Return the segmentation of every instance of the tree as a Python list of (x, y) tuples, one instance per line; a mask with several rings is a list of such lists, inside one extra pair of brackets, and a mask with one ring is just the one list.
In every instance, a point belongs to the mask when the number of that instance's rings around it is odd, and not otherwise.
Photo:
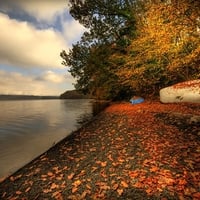
[(131, 44), (128, 48), (128, 52), (126, 58), (126, 64), (117, 71), (117, 74), (121, 81), (132, 86), (133, 89), (142, 95), (147, 94), (158, 94), (160, 88), (176, 82), (187, 80), (200, 77), (200, 70), (199, 66), (200, 58), (200, 44), (200, 33), (198, 30), (199, 24), (199, 1), (160, 1), (150, 1), (140, 2), (135, 18), (137, 23), (137, 38), (132, 39)]
[(112, 65), (109, 58), (112, 54), (114, 49), (110, 47), (114, 45), (121, 51), (124, 51), (130, 43), (131, 33), (134, 29), (134, 19), (131, 15), (132, 13), (130, 9), (134, 1), (126, 0), (99, 1), (95, 0), (84, 0), (86, 1), (78, 0), (76, 1), (70, 0), (70, 12), (72, 16), (82, 24), (89, 29), (88, 32), (85, 32), (81, 39), (77, 44), (73, 45), (72, 49), (67, 53), (64, 51), (60, 52), (63, 59), (63, 64), (71, 68), (69, 71), (77, 80), (75, 88), (86, 93), (90, 93), (98, 98), (115, 98), (120, 90), (117, 77), (111, 69)]
[(142, 95), (154, 95), (158, 94), (160, 88), (182, 81), (198, 78), (200, 78), (200, 69), (199, 65), (200, 61), (200, 2), (196, 0), (116, 0), (106, 0), (70, 0), (70, 12), (73, 17), (89, 29), (77, 44), (73, 45), (72, 49), (67, 54), (64, 50), (61, 54), (63, 60), (63, 64), (70, 67), (70, 72), (77, 80), (76, 88), (100, 98), (120, 99), (135, 93)]
[(100, 0), (102, 1), (96, 0), (70, 0), (70, 12), (73, 17), (90, 30), (90, 34), (92, 35), (94, 39), (98, 40), (98, 42), (107, 41), (112, 41), (121, 38), (122, 35), (127, 34), (127, 29), (133, 29), (135, 21), (131, 11), (135, 1), (133, 0)]

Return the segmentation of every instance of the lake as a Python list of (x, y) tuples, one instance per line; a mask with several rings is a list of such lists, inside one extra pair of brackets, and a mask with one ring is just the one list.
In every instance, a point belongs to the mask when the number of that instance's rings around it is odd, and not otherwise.
[(46, 151), (58, 142), (80, 127), (80, 122), (84, 122), (86, 118), (91, 117), (93, 112), (92, 104), (93, 104), (91, 100), (82, 99), (74, 100), (63, 100), (58, 99), (54, 100), (22, 100), (0, 101), (0, 179), (11, 174), (32, 160)]

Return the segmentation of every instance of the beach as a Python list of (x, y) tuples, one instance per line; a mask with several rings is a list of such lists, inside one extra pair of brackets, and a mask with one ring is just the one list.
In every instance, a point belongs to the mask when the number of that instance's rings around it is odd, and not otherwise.
[(76, 131), (43, 154), (0, 183), (0, 198), (8, 200), (21, 199), (34, 200), (55, 199), (59, 200), (72, 199), (131, 199), (159, 199), (163, 200), (170, 199), (200, 199), (200, 155), (200, 104), (190, 103), (163, 104), (158, 101), (149, 101), (147, 100), (142, 103), (134, 105), (127, 102), (123, 102), (113, 103), (80, 129)]

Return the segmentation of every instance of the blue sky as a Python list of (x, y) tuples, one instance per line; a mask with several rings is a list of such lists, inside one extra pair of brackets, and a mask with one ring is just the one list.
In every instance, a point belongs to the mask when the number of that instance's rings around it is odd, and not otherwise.
[(85, 28), (72, 18), (69, 13), (68, 4), (68, 0), (61, 0), (57, 1), (53, 0), (5, 0), (7, 1), (0, 0), (0, 83), (0, 94), (21, 94), (44, 95), (59, 95), (67, 90), (74, 89), (73, 84), (75, 81), (68, 72), (66, 67), (61, 64), (62, 60), (59, 54), (63, 49), (68, 51), (72, 44), (79, 40)]

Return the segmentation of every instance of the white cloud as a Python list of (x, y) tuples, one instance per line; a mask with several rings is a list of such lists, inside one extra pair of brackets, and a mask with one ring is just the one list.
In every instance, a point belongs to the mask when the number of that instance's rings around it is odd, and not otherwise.
[(12, 12), (16, 10), (17, 9), (19, 9), (27, 13), (32, 16), (34, 16), (37, 20), (38, 21), (47, 22), (49, 23), (54, 21), (56, 16), (60, 15), (61, 13), (65, 12), (66, 9), (68, 9), (68, 1), (66, 0), (61, 0), (57, 1), (53, 0), (31, 0), (33, 1), (27, 0), (7, 0), (3, 2), (0, 2), (1, 7), (7, 12), (9, 11)]
[(74, 82), (74, 78), (68, 73), (67, 75), (63, 74), (59, 74), (53, 71), (49, 70), (47, 71), (46, 71), (42, 74), (40, 76), (36, 77), (36, 80), (44, 81), (48, 81), (54, 83), (62, 83), (67, 81), (68, 82)]
[[(73, 80), (70, 76), (66, 78), (62, 77), (65, 75), (61, 75), (54, 73), (56, 72), (48, 71), (46, 72), (40, 76), (45, 78), (43, 79), (39, 79), (38, 81), (38, 78), (33, 76), (26, 76), (16, 72), (8, 72), (1, 70), (0, 71), (0, 94), (13, 94), (40, 95), (59, 95), (68, 89), (73, 89), (73, 88), (72, 84)], [(60, 77), (60, 81), (58, 80)]]
[(6, 15), (0, 13), (0, 27), (6, 27), (1, 29), (0, 34), (0, 62), (5, 64), (22, 66), (25, 67), (40, 67), (57, 68), (57, 67), (61, 68), (62, 66), (61, 64), (62, 60), (59, 55), (62, 49), (68, 49), (66, 42), (62, 35), (58, 32), (52, 29), (38, 30), (30, 24), (26, 22), (20, 22), (16, 20), (10, 18)]
[(43, 76), (43, 79), (47, 81), (55, 82), (56, 83), (60, 83), (64, 81), (64, 76), (60, 76), (60, 75), (55, 73), (52, 71), (46, 71)]
[[(23, 94), (46, 95), (58, 95), (69, 89), (73, 89), (72, 85), (75, 81), (61, 63), (62, 59), (59, 54), (63, 50), (69, 51), (70, 45), (80, 39), (80, 37), (85, 30), (85, 28), (76, 21), (72, 19), (68, 16), (67, 6), (68, 4), (67, 0), (61, 0), (57, 1), (53, 0), (44, 0), (46, 1), (36, 0), (31, 1), (25, 0), (10, 0), (0, 1), (0, 67), (3, 66), (4, 71), (0, 69), (0, 94)], [(36, 75), (31, 75), (35, 68), (39, 68), (34, 71), (43, 70), (43, 73)], [(18, 71), (24, 70), (23, 74), (14, 72), (9, 71), (13, 69)], [(56, 73), (57, 69), (59, 69), (59, 73)], [(63, 69), (63, 75), (62, 73), (60, 69)], [(45, 28), (47, 27), (55, 27), (53, 28)], [(27, 77), (25, 74), (29, 74)]]
[(73, 42), (79, 40), (81, 36), (87, 29), (83, 27), (83, 26), (79, 24), (79, 22), (74, 20), (70, 21), (62, 20), (63, 34), (67, 41), (71, 41)]

